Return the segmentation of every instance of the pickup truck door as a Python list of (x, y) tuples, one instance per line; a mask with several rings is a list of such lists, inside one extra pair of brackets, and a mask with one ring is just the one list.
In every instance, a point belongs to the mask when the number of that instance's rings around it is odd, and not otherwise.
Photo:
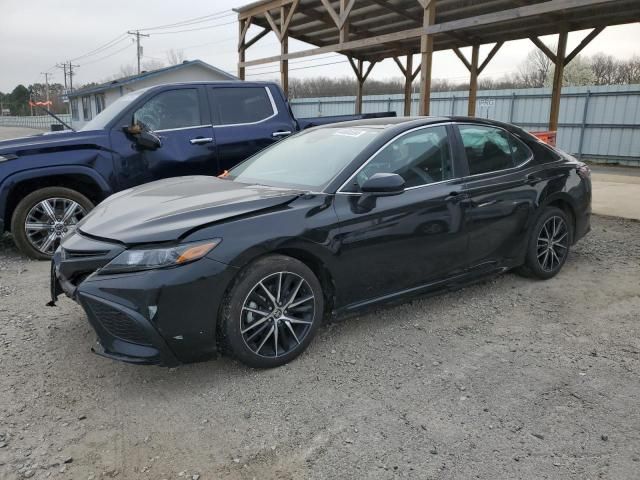
[(143, 149), (136, 143), (135, 138), (116, 127), (111, 132), (111, 142), (114, 153), (116, 175), (119, 188), (123, 189), (164, 178), (188, 175), (216, 175), (219, 170), (211, 120), (203, 87), (189, 86), (161, 91), (149, 98), (141, 105), (136, 106), (131, 116), (135, 122), (142, 122), (154, 132), (161, 140), (163, 146), (154, 150)]
[(267, 86), (246, 86), (239, 83), (222, 86), (213, 86), (207, 87), (209, 101), (214, 128), (214, 136), (217, 148), (220, 172), (228, 170), (255, 153), (296, 131), (296, 125), (280, 92)]

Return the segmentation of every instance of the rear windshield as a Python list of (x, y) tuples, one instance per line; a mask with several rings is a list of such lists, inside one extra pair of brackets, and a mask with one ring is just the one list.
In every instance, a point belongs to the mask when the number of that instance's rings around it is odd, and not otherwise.
[(381, 130), (364, 127), (349, 128), (332, 127), (308, 130), (279, 142), (273, 146), (260, 152), (234, 168), (228, 173), (227, 178), (244, 183), (297, 188), (315, 191), (321, 191), (347, 166), (353, 161), (358, 154), (378, 136)]

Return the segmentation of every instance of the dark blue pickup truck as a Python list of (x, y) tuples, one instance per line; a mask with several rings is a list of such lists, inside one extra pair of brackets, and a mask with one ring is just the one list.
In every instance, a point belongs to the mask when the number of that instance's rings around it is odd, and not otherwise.
[(311, 126), (374, 116), (394, 116), (390, 113), (302, 119), (295, 119), (279, 85), (267, 82), (214, 82), (170, 84), (141, 89), (121, 97), (79, 131), (55, 132), (0, 142), (0, 233), (10, 229), (19, 249), (31, 258), (46, 259), (53, 254), (63, 236), (95, 205), (113, 193), (157, 179), (195, 174), (218, 175), (281, 138)]

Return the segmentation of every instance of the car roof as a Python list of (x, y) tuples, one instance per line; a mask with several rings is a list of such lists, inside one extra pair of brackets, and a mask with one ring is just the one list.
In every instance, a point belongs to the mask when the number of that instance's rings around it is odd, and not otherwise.
[(366, 128), (385, 129), (394, 127), (398, 127), (403, 130), (433, 124), (447, 122), (465, 123), (484, 124), (504, 128), (511, 131), (520, 127), (497, 121), (474, 117), (456, 116), (411, 116), (409, 117), (387, 117), (355, 120), (331, 124), (323, 125), (315, 128), (355, 127)]

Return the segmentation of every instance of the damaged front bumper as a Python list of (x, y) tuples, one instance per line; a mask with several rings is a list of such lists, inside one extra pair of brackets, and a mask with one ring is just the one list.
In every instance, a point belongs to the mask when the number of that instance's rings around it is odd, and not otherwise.
[[(174, 366), (178, 364), (208, 359), (216, 356), (216, 336), (217, 314), (226, 289), (237, 270), (224, 264), (205, 257), (193, 263), (172, 268), (108, 275), (101, 275), (93, 271), (87, 274), (76, 256), (70, 256), (59, 250), (52, 259), (51, 274), (51, 304), (55, 304), (60, 295), (65, 294), (82, 306), (91, 325), (97, 334), (98, 342), (92, 349), (96, 354), (129, 363)], [(96, 262), (95, 256), (89, 261)]]

